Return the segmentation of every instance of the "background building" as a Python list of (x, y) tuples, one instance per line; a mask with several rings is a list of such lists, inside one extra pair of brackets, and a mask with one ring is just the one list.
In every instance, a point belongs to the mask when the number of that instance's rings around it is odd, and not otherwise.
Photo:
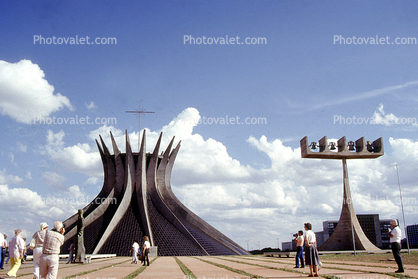
[(296, 249), (296, 245), (295, 241), (291, 240), (293, 241), (283, 242), (282, 243), (282, 251), (295, 251)]
[[(295, 251), (297, 250), (297, 246), (295, 240), (294, 242), (294, 237), (292, 237), (292, 241), (284, 242), (282, 242), (282, 250), (285, 251)], [(317, 245), (318, 247), (324, 243), (324, 232), (322, 231), (318, 232), (315, 232), (315, 233), (317, 240)], [(304, 235), (303, 236), (304, 238)]]
[[(379, 214), (356, 214), (358, 220), (363, 231), (370, 241), (379, 248), (384, 249), (390, 249), (390, 240), (387, 231), (391, 228), (390, 223), (390, 219), (379, 219)], [(323, 224), (322, 241), (325, 242), (332, 234), (338, 224), (338, 220), (333, 220), (329, 221), (324, 221)], [(316, 232), (317, 237), (318, 247), (320, 246), (321, 238), (321, 232)]]
[(410, 225), (406, 227), (408, 236), (409, 244), (411, 248), (418, 248), (418, 224), (413, 224), (415, 225)]
[[(379, 214), (358, 214), (357, 217), (361, 227), (363, 231), (369, 240), (376, 246), (381, 249), (390, 249), (390, 238), (387, 232), (391, 227), (390, 223), (391, 219), (379, 219)], [(323, 222), (323, 231), (315, 232), (317, 240), (317, 246), (319, 247), (331, 236), (338, 224), (338, 220), (329, 220)], [(411, 247), (418, 247), (418, 224), (407, 226), (407, 229), (409, 241)], [(290, 251), (296, 251), (296, 245), (294, 241), (287, 242), (282, 242), (283, 251), (289, 250)]]

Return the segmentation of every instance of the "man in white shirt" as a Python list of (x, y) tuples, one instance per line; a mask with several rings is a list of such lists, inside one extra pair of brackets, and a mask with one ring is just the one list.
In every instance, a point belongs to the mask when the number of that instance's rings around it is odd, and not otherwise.
[(391, 223), (392, 229), (392, 230), (387, 232), (388, 233), (390, 237), (390, 241), (393, 254), (393, 255), (398, 266), (398, 270), (394, 272), (396, 273), (400, 273), (404, 272), (403, 262), (401, 256), (401, 229), (399, 228), (397, 220), (391, 220), (390, 225)]
[(299, 268), (299, 260), (300, 258), (301, 268), (305, 268), (305, 266), (303, 254), (304, 249), (303, 248), (304, 244), (303, 231), (299, 230), (298, 235), (295, 239), (295, 241), (297, 245), (296, 264), (295, 268)]
[(46, 232), (44, 240), (42, 254), (40, 258), (39, 267), (39, 274), (41, 279), (53, 279), (57, 278), (58, 271), (59, 265), (59, 260), (60, 248), (64, 242), (64, 237), (65, 229), (62, 222), (56, 221), (54, 224), (54, 229)]

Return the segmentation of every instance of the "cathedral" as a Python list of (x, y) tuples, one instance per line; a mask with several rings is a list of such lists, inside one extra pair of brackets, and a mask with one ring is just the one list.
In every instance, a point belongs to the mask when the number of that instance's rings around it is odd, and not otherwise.
[[(152, 154), (146, 152), (146, 136), (144, 131), (140, 147), (138, 153), (133, 153), (127, 132), (125, 133), (126, 141), (126, 153), (121, 153), (112, 135), (113, 156), (100, 135), (100, 143), (96, 140), (103, 164), (104, 172), (104, 181), (102, 189), (92, 202), (83, 208), (84, 224), (84, 243), (86, 254), (115, 254), (119, 256), (127, 256), (134, 240), (142, 243), (143, 236), (148, 236), (152, 247), (157, 247), (158, 256), (190, 256), (213, 255), (244, 255), (248, 252), (195, 214), (180, 202), (172, 191), (170, 183), (171, 173), (175, 159), (180, 147), (180, 141), (173, 150), (174, 136), (165, 151), (159, 154), (162, 135), (161, 133)], [(61, 249), (62, 253), (67, 253), (71, 238), (77, 244), (77, 225), (80, 214), (75, 214), (63, 222), (66, 228), (65, 242)]]

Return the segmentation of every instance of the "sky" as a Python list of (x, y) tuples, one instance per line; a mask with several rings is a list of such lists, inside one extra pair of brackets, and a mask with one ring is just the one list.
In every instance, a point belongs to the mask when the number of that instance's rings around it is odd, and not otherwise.
[(357, 214), (379, 214), (381, 219), (398, 218), (403, 226), (399, 186), (401, 184), (406, 225), (417, 224), (418, 108), (418, 42), (418, 7), (414, 1), (234, 1), (230, 0), (214, 1), (23, 1), (0, 1), (0, 231), (10, 236), (19, 227), (29, 239), (41, 223), (66, 219), (93, 199), (103, 186), (103, 168), (95, 141), (101, 135), (111, 149), (109, 131), (115, 136), (120, 150), (125, 151), (124, 136), (126, 129), (135, 152), (138, 138), (139, 117), (125, 111), (141, 109), (152, 112), (141, 116), (140, 130), (147, 130), (147, 150), (152, 151), (160, 132), (163, 132), (163, 149), (175, 135), (175, 145), (181, 140), (181, 147), (173, 169), (171, 182), (174, 193), (191, 210), (244, 248), (254, 249), (279, 246), (310, 221), (314, 231), (322, 231), (322, 221), (339, 219), (342, 202), (342, 163), (338, 160), (302, 159), (299, 141), (307, 135), (309, 143), (326, 136), (330, 142), (346, 136), (348, 142), (362, 138), (372, 142), (382, 136), (385, 154), (377, 159), (348, 160), (348, 169), (354, 207)]

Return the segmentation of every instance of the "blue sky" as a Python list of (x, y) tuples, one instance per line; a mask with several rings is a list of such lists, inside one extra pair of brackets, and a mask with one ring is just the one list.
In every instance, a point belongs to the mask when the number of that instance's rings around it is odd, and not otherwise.
[[(315, 232), (321, 230), (323, 220), (338, 219), (341, 207), (342, 175), (341, 162), (300, 159), (299, 140), (305, 136), (314, 142), (327, 135), (330, 140), (346, 136), (349, 141), (364, 136), (368, 141), (383, 137), (386, 154), (380, 159), (348, 162), (356, 213), (378, 213), (383, 218), (401, 218), (394, 165), (398, 163), (405, 196), (410, 198), (406, 205), (407, 224), (417, 223), (416, 176), (418, 157), (417, 124), (411, 121), (417, 118), (418, 58), (417, 5), (412, 1), (125, 1), (35, 1), (0, 1), (0, 125), (2, 133), (0, 155), (0, 193), (9, 199), (1, 208), (0, 229), (9, 234), (19, 226), (30, 236), (42, 220), (65, 219), (83, 205), (82, 197), (94, 197), (103, 182), (100, 158), (94, 141), (100, 134), (107, 138), (109, 130), (117, 134), (123, 151), (122, 134), (127, 128), (133, 142), (137, 141), (138, 117), (124, 112), (142, 107), (155, 113), (141, 117), (141, 126), (149, 131), (148, 145), (152, 147), (159, 132), (164, 131), (166, 143), (174, 135), (183, 143), (171, 178), (176, 195), (192, 210), (244, 247), (249, 239), (254, 248), (277, 245), (277, 237), (285, 241), (307, 221), (313, 223)], [(31, 122), (38, 116), (62, 119), (76, 117), (116, 119), (117, 123), (82, 125), (50, 125)], [(33, 43), (40, 38), (116, 38), (115, 44), (70, 45)], [(263, 38), (263, 44), (191, 44), (184, 42), (185, 36), (213, 38)], [(228, 117), (264, 120), (254, 125), (191, 124), (190, 119), (220, 119)], [(45, 204), (46, 197), (57, 198), (69, 195), (80, 198), (71, 204)], [(385, 39), (385, 44), (364, 44), (376, 37)], [(412, 44), (396, 44), (396, 38), (412, 38)], [(218, 198), (212, 203), (204, 202), (203, 192)], [(363, 40), (362, 44), (347, 43), (354, 36)], [(363, 124), (346, 124), (354, 119), (362, 119)], [(363, 123), (375, 118), (380, 123), (373, 125)], [(346, 43), (333, 42), (336, 37), (346, 39)], [(261, 235), (256, 226), (266, 228)]]

